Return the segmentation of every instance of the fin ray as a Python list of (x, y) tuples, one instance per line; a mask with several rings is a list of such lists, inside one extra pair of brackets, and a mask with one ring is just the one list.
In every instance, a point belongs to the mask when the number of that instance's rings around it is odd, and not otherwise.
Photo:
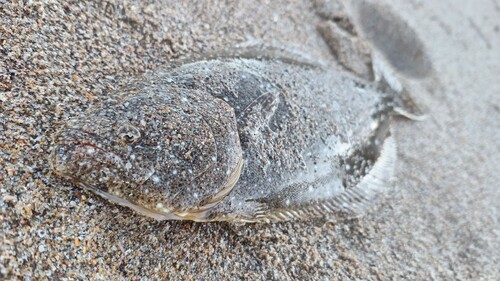
[(385, 140), (379, 157), (370, 172), (355, 186), (332, 198), (329, 198), (305, 205), (292, 209), (281, 208), (277, 209), (267, 209), (256, 213), (260, 214), (255, 217), (255, 222), (277, 222), (295, 219), (306, 219), (320, 216), (329, 215), (336, 212), (345, 213), (349, 216), (356, 216), (362, 213), (371, 205), (370, 203), (385, 189), (389, 183), (389, 179), (392, 177), (396, 158), (396, 146), (393, 136), (388, 136)]

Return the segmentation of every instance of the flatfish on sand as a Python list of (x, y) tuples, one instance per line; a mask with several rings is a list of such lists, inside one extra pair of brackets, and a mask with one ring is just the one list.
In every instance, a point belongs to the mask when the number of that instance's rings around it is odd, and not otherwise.
[[(407, 95), (387, 79), (371, 77), (364, 67), (358, 74), (342, 67), (324, 67), (281, 58), (240, 56), (201, 59), (158, 70), (123, 89), (120, 93), (87, 112), (68, 121), (57, 133), (49, 160), (55, 174), (79, 186), (92, 191), (115, 203), (129, 207), (142, 214), (158, 219), (173, 219), (203, 221), (239, 221), (243, 222), (274, 221), (315, 217), (334, 212), (355, 212), (386, 188), (396, 160), (396, 145), (391, 133), (394, 114), (414, 118)], [(334, 47), (337, 29), (326, 24), (321, 31)], [(349, 56), (357, 56), (371, 68), (371, 62), (358, 47)], [(343, 59), (344, 65), (353, 60)]]

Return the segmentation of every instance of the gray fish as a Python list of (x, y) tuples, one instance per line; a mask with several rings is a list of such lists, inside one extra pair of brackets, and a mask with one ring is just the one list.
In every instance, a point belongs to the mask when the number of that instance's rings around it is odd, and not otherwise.
[(320, 216), (334, 212), (351, 212), (361, 208), (384, 189), (392, 173), (396, 156), (395, 143), (391, 133), (392, 115), (400, 114), (415, 118), (409, 111), (410, 100), (399, 90), (394, 90), (383, 79), (376, 81), (361, 78), (340, 67), (322, 67), (290, 60), (239, 56), (195, 61), (157, 71), (116, 94), (116, 99), (107, 101), (86, 113), (68, 121), (56, 134), (49, 161), (54, 173), (115, 203), (129, 207), (144, 215), (158, 219), (172, 219), (202, 221), (276, 221)]

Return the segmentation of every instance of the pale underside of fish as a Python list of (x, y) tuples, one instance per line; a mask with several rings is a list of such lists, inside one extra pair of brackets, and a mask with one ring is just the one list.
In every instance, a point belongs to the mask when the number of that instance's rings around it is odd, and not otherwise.
[[(158, 219), (173, 219), (203, 221), (230, 221), (253, 222), (311, 218), (339, 212), (357, 213), (388, 187), (396, 158), (396, 145), (391, 133), (394, 114), (416, 119), (412, 105), (400, 83), (387, 72), (385, 62), (377, 64), (372, 53), (356, 43), (348, 58), (340, 52), (335, 53), (340, 62), (338, 67), (324, 67), (286, 55), (273, 56), (264, 50), (258, 55), (223, 56), (173, 65), (152, 73), (123, 89), (95, 108), (68, 121), (54, 137), (54, 144), (49, 160), (54, 173), (115, 203), (129, 207), (141, 214)], [(347, 48), (339, 38), (355, 37), (331, 20), (318, 28), (332, 48)]]

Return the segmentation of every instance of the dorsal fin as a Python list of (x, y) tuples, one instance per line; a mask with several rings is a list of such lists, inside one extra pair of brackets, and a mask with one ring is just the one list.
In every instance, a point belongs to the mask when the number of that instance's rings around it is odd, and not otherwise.
[(298, 49), (286, 48), (279, 46), (272, 45), (268, 43), (257, 41), (250, 41), (224, 51), (210, 52), (206, 52), (202, 54), (193, 54), (189, 57), (176, 59), (170, 63), (168, 69), (172, 69), (190, 63), (195, 63), (201, 61), (232, 59), (251, 59), (271, 61), (279, 61), (294, 65), (298, 65), (315, 68), (326, 68), (327, 66), (321, 61)]

